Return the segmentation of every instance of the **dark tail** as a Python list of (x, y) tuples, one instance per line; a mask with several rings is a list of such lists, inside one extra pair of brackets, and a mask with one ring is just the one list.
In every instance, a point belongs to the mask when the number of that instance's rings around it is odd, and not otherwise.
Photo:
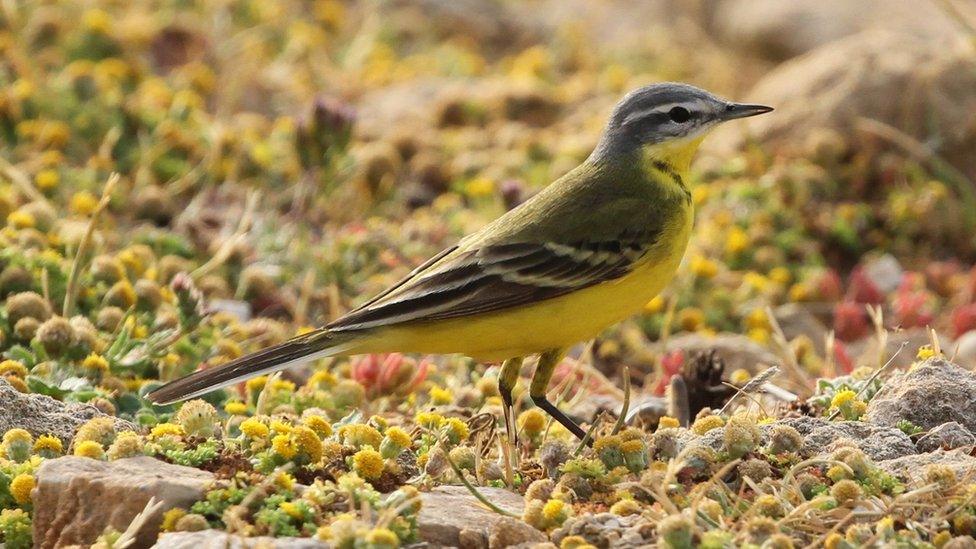
[(155, 404), (164, 405), (196, 397), (250, 378), (284, 369), (294, 365), (329, 356), (340, 354), (349, 349), (350, 335), (331, 333), (325, 330), (317, 330), (291, 339), (278, 345), (250, 354), (213, 368), (198, 371), (164, 385), (148, 394), (147, 398)]

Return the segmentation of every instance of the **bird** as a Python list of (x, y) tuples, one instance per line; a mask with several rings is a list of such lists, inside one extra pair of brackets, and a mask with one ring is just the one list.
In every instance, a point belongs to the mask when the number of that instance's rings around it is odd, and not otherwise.
[(146, 396), (152, 402), (163, 405), (194, 398), (223, 387), (323, 357), (392, 352), (465, 355), (482, 361), (501, 362), (498, 383), (509, 440), (517, 436), (512, 395), (525, 357), (539, 355), (528, 393), (535, 404), (582, 441), (588, 438), (582, 428), (547, 399), (547, 389), (557, 366), (571, 346), (594, 338), (606, 328), (636, 314), (672, 281), (692, 235), (694, 208), (689, 183), (690, 163), (704, 136), (721, 123), (773, 111), (767, 105), (735, 103), (688, 84), (667, 82), (643, 86), (625, 95), (613, 109), (595, 147), (585, 161), (513, 209), (424, 262), (392, 286), (320, 328), (212, 368), (200, 370), (163, 385)]

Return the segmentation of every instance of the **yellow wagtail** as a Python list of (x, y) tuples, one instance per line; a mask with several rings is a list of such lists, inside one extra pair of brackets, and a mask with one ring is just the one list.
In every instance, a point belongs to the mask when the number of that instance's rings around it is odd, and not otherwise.
[(529, 389), (532, 401), (582, 440), (586, 433), (545, 398), (547, 386), (568, 346), (595, 337), (605, 328), (636, 313), (670, 282), (686, 249), (693, 223), (693, 206), (686, 182), (692, 157), (707, 132), (722, 122), (769, 112), (771, 107), (728, 102), (692, 85), (665, 83), (640, 88), (626, 95), (615, 108), (596, 147), (586, 161), (524, 203), (424, 263), (392, 287), (324, 327), (269, 348), (168, 383), (147, 396), (159, 405), (191, 398), (243, 380), (325, 356), (388, 352), (457, 353), (486, 360), (504, 360), (498, 382), (510, 438), (513, 434), (512, 391), (525, 355), (541, 354)]

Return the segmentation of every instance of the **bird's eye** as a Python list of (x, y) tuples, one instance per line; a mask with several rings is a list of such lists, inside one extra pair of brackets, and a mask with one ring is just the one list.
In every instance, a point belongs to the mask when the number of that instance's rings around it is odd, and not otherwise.
[(689, 111), (685, 107), (676, 106), (671, 109), (668, 113), (669, 117), (672, 121), (677, 123), (681, 123), (685, 122), (689, 120), (691, 116)]

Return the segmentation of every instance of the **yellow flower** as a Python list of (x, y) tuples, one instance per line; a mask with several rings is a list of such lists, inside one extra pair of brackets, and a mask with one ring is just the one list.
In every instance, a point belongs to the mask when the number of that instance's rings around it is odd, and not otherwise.
[(31, 474), (22, 473), (13, 478), (9, 486), (10, 492), (16, 502), (20, 505), (24, 505), (30, 502), (31, 498), (31, 492), (35, 485), (35, 479)]
[(521, 428), (529, 437), (533, 437), (541, 433), (545, 427), (546, 423), (546, 419), (543, 413), (537, 408), (532, 408), (523, 412), (519, 415), (518, 422)]
[(831, 401), (831, 407), (835, 407), (839, 408), (855, 400), (857, 394), (852, 390), (848, 389), (837, 392), (833, 397)]
[(391, 427), (385, 431), (385, 436), (390, 439), (391, 443), (395, 444), (398, 448), (406, 448), (411, 446), (412, 442), (411, 438), (408, 433), (399, 427)]
[(363, 478), (367, 480), (374, 480), (378, 478), (382, 475), (384, 464), (383, 459), (379, 452), (370, 448), (366, 448), (357, 452), (353, 457), (353, 467), (355, 472)]
[(784, 285), (789, 284), (792, 279), (792, 276), (788, 268), (779, 266), (769, 270), (768, 276), (770, 279), (779, 284)]
[(770, 338), (770, 333), (767, 329), (759, 328), (753, 328), (748, 330), (747, 335), (748, 338), (760, 344), (765, 344), (769, 342)]
[(271, 430), (277, 433), (289, 433), (293, 430), (293, 426), (291, 424), (281, 420), (276, 419), (271, 421)]
[(104, 455), (104, 449), (99, 443), (91, 440), (86, 440), (77, 445), (74, 450), (74, 455), (99, 460), (103, 459)]
[(327, 419), (320, 415), (315, 414), (304, 417), (302, 421), (305, 426), (310, 428), (317, 433), (319, 437), (323, 438), (331, 436), (333, 432), (332, 426)]
[(16, 428), (7, 431), (3, 436), (3, 444), (8, 445), (19, 442), (25, 442), (29, 444), (33, 443), (33, 438), (31, 434), (24, 429)]
[(703, 435), (709, 431), (724, 426), (725, 422), (719, 415), (708, 415), (695, 420), (694, 424), (692, 426), (692, 430), (699, 435)]
[(447, 405), (453, 402), (453, 395), (450, 390), (436, 386), (435, 386), (430, 389), (430, 395), (431, 403), (435, 405)]
[(393, 531), (385, 528), (375, 528), (366, 535), (365, 540), (369, 547), (390, 548), (394, 548), (399, 547), (400, 543), (399, 539)]
[(730, 229), (726, 239), (725, 250), (729, 255), (737, 255), (745, 251), (749, 244), (749, 239), (747, 234), (741, 228), (736, 226)]
[(294, 457), (297, 452), (297, 448), (294, 442), (288, 434), (278, 434), (272, 440), (272, 448), (275, 453), (285, 459), (288, 460)]
[(753, 309), (745, 316), (744, 320), (746, 327), (754, 329), (759, 328), (766, 330), (770, 329), (770, 322), (765, 310), (757, 307)]
[(925, 345), (918, 348), (916, 356), (917, 360), (926, 360), (935, 356), (935, 352), (931, 345)]
[(296, 520), (303, 520), (303, 514), (301, 508), (293, 502), (286, 502), (279, 503), (279, 509), (284, 512), (292, 518)]
[(166, 436), (183, 436), (183, 429), (179, 425), (172, 423), (161, 423), (152, 428), (150, 435), (151, 438), (156, 439)]
[(268, 426), (258, 420), (253, 418), (250, 418), (243, 421), (240, 425), (241, 432), (246, 436), (253, 439), (265, 439), (269, 434), (269, 430)]
[(6, 376), (11, 375), (17, 377), (23, 378), (27, 376), (28, 372), (27, 368), (20, 362), (15, 360), (8, 360), (10, 359), (0, 362), (0, 376)]
[(325, 370), (318, 370), (311, 375), (305, 385), (306, 387), (313, 388), (329, 388), (335, 385), (338, 382), (335, 376), (331, 371)]
[(680, 422), (676, 418), (669, 416), (662, 416), (659, 420), (657, 429), (676, 428), (680, 426)]
[(322, 443), (315, 431), (308, 427), (304, 426), (295, 427), (293, 437), (299, 451), (300, 451), (308, 457), (310, 463), (316, 463), (321, 459), (323, 452)]
[(416, 414), (415, 419), (416, 424), (424, 428), (431, 430), (436, 430), (444, 424), (445, 419), (442, 415), (432, 412), (421, 412)]
[(82, 23), (87, 30), (93, 33), (100, 34), (107, 34), (111, 26), (111, 18), (105, 11), (98, 9), (89, 9), (83, 14)]
[(50, 169), (45, 169), (38, 172), (35, 177), (35, 183), (40, 190), (45, 191), (49, 191), (57, 187), (60, 181), (60, 176), (57, 171)]
[(678, 324), (683, 330), (691, 332), (699, 330), (705, 326), (705, 315), (701, 310), (695, 307), (688, 307), (680, 311), (678, 315)]
[(268, 378), (267, 376), (259, 376), (246, 381), (246, 388), (249, 392), (254, 393), (259, 392), (264, 389), (267, 382)]
[(230, 401), (224, 404), (224, 410), (227, 414), (232, 415), (243, 415), (247, 413), (247, 405), (242, 402), (238, 401)]
[(469, 181), (465, 187), (466, 192), (469, 196), (476, 197), (484, 197), (491, 196), (495, 191), (495, 183), (490, 178), (484, 177), (478, 177)]
[(730, 381), (732, 384), (740, 387), (746, 384), (752, 377), (750, 373), (746, 369), (740, 368), (732, 372), (730, 376)]
[(713, 261), (707, 258), (701, 256), (697, 256), (691, 259), (690, 265), (692, 272), (698, 277), (708, 279), (712, 278), (718, 274), (718, 265)]
[(63, 453), (63, 446), (61, 441), (59, 438), (49, 435), (40, 435), (37, 439), (33, 447), (34, 452), (40, 454), (46, 453), (49, 455), (59, 455)]
[(275, 484), (279, 487), (286, 490), (291, 490), (296, 482), (294, 477), (286, 472), (280, 472), (275, 478)]
[(179, 519), (186, 515), (187, 511), (179, 507), (175, 507), (164, 512), (160, 529), (165, 532), (170, 532), (174, 530), (175, 526)]
[(377, 429), (365, 424), (357, 423), (344, 426), (340, 428), (339, 434), (345, 444), (355, 447), (370, 446), (377, 449), (381, 443), (383, 436)]
[(555, 522), (563, 515), (566, 510), (566, 503), (562, 500), (553, 498), (546, 502), (543, 508), (543, 516), (546, 520)]
[(21, 210), (15, 210), (8, 215), (7, 220), (8, 225), (16, 229), (34, 228), (36, 224), (36, 219), (31, 213)]
[(466, 423), (458, 418), (451, 418), (446, 421), (447, 429), (447, 435), (451, 442), (457, 443), (466, 439), (469, 435), (469, 429)]
[(107, 360), (102, 356), (95, 353), (91, 353), (82, 361), (82, 368), (90, 372), (104, 372), (108, 370), (109, 364)]

